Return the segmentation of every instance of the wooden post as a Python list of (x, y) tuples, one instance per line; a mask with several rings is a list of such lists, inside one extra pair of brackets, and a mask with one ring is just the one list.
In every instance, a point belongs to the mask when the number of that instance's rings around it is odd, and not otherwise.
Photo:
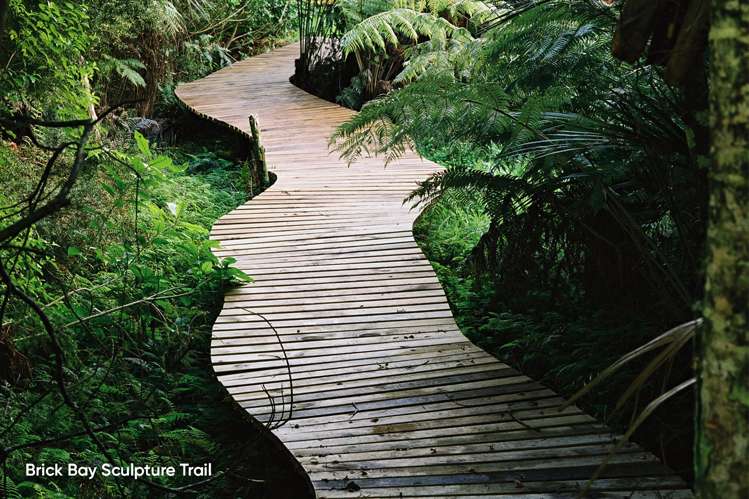
[(252, 140), (251, 151), (252, 159), (254, 163), (255, 171), (259, 172), (260, 182), (263, 187), (267, 186), (270, 182), (265, 156), (265, 152), (264, 148), (261, 144), (261, 140), (260, 129), (254, 116), (250, 116), (249, 121)]

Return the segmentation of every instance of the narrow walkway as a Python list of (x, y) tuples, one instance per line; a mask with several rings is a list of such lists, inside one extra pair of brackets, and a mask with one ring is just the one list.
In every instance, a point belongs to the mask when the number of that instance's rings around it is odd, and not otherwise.
[[(469, 342), (459, 331), (433, 270), (414, 241), (411, 228), (417, 214), (402, 204), (405, 195), (438, 167), (411, 154), (385, 170), (381, 159), (365, 159), (350, 167), (328, 151), (328, 136), (353, 112), (305, 93), (288, 82), (299, 46), (293, 45), (243, 61), (178, 89), (178, 96), (196, 113), (247, 130), (249, 114), (255, 116), (261, 127), (268, 163), (279, 180), (268, 190), (221, 219), (213, 228), (212, 237), (222, 243), (217, 256), (237, 258), (237, 265), (256, 279), (254, 283), (229, 292), (213, 331), (212, 358), (217, 376), (238, 403), (262, 422), (287, 415), (291, 388), (280, 340), (289, 359), (293, 385), (293, 411), (289, 423), (273, 430), (310, 475), (319, 497), (573, 497), (602, 461), (613, 438), (608, 429), (574, 407), (558, 413), (560, 396), (502, 363)], [(593, 488), (600, 497), (692, 497), (682, 482), (648, 453), (631, 444), (616, 456)]]

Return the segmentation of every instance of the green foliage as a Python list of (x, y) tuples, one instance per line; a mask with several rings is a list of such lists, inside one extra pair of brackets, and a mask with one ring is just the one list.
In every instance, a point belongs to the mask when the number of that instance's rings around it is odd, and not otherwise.
[(454, 25), (464, 25), (471, 21), (478, 22), (484, 20), (496, 10), (487, 3), (475, 0), (370, 0), (366, 1), (354, 0), (340, 0), (335, 4), (344, 17), (349, 28), (359, 24), (374, 16), (391, 11), (402, 9), (423, 13), (427, 13), (433, 16), (442, 17)]
[[(188, 163), (178, 165), (168, 156), (154, 153), (145, 138), (137, 134), (130, 150), (91, 149), (88, 172), (74, 194), (74, 212), (64, 211), (39, 227), (29, 239), (29, 247), (48, 255), (40, 259), (37, 253), (22, 253), (13, 277), (25, 292), (40, 302), (59, 332), (66, 359), (65, 371), (71, 393), (96, 427), (113, 426), (97, 433), (108, 448), (108, 456), (86, 435), (12, 453), (6, 463), (8, 493), (39, 497), (109, 497), (121, 494), (143, 496), (150, 490), (136, 481), (119, 484), (99, 478), (82, 485), (75, 479), (23, 479), (24, 462), (97, 464), (112, 458), (121, 463), (171, 464), (212, 462), (225, 466), (234, 466), (215, 455), (221, 436), (216, 434), (217, 400), (224, 396), (211, 375), (207, 353), (211, 325), (225, 287), (250, 278), (232, 266), (234, 259), (219, 260), (212, 253), (207, 230), (215, 219), (244, 200), (246, 194), (238, 187), (239, 165), (209, 153), (166, 152)], [(48, 342), (36, 318), (21, 304), (11, 301), (3, 327), (12, 331), (13, 345), (33, 367), (33, 377), (20, 380), (24, 387), (2, 384), (0, 399), (6, 415), (0, 431), (3, 447), (78, 432), (77, 418), (55, 392), (45, 389), (54, 378), (54, 365), (46, 362)], [(5, 202), (22, 196), (36, 173), (22, 166), (30, 147), (12, 151), (3, 145), (0, 149), (0, 174), (14, 180), (3, 184), (0, 196)], [(224, 485), (243, 487), (229, 481)], [(46, 392), (38, 403), (33, 400)]]
[(10, 477), (6, 476), (3, 472), (0, 472), (0, 497), (11, 499), (20, 499), (22, 496), (17, 485), (13, 481)]
[(346, 107), (353, 109), (360, 109), (364, 103), (364, 87), (365, 83), (362, 77), (357, 75), (352, 78), (350, 85), (343, 89), (340, 94), (336, 98), (336, 102), (337, 102)]
[[(474, 262), (496, 274), (499, 287), (513, 287), (522, 294), (529, 285), (560, 289), (568, 282), (576, 282), (576, 291), (606, 297), (605, 287), (629, 287), (627, 298), (644, 293), (674, 320), (688, 314), (698, 288), (695, 270), (703, 229), (701, 172), (689, 143), (690, 130), (675, 109), (685, 106), (680, 96), (663, 85), (654, 69), (644, 76), (619, 65), (608, 54), (611, 20), (587, 2), (547, 2), (488, 32), (480, 44), (469, 44), (452, 59), (471, 63), (437, 65), (413, 83), (365, 106), (351, 121), (341, 126), (333, 138), (341, 152), (351, 160), (365, 154), (384, 154), (391, 160), (416, 143), (442, 149), (455, 139), (483, 148), (495, 146), (501, 149), (489, 168), (478, 169), (471, 165), (457, 165), (425, 182), (414, 196), (428, 202), (445, 192), (458, 190), (481, 197), (493, 224), (474, 252)], [(601, 282), (597, 287), (593, 275), (619, 274), (630, 265), (642, 270), (629, 277)], [(685, 249), (686, 261), (673, 252), (680, 246)]]
[(345, 31), (340, 40), (343, 56), (354, 55), (360, 71), (359, 81), (363, 82), (364, 98), (368, 99), (385, 92), (390, 83), (402, 83), (418, 77), (429, 64), (438, 64), (458, 47), (473, 41), (469, 25), (476, 26), (493, 11), (486, 3), (472, 0), (409, 1), (389, 0), (363, 2), (353, 0), (343, 0), (336, 3), (336, 7), (344, 19)]
[(345, 33), (341, 41), (345, 54), (356, 53), (385, 51), (389, 45), (396, 47), (400, 46), (400, 36), (414, 43), (421, 37), (429, 39), (445, 40), (458, 37), (470, 39), (470, 34), (465, 30), (454, 26), (444, 19), (429, 13), (421, 13), (410, 9), (400, 8), (390, 10), (371, 16), (357, 24)]
[(136, 87), (145, 87), (147, 83), (139, 71), (146, 69), (143, 63), (136, 59), (118, 59), (105, 55), (103, 62), (98, 66), (103, 75), (109, 75), (115, 73), (132, 85)]
[[(168, 99), (176, 83), (201, 77), (244, 56), (255, 52), (278, 39), (284, 39), (293, 26), (295, 12), (282, 0), (233, 0), (228, 2), (211, 0), (93, 0), (89, 2), (74, 2), (66, 0), (35, 1), (11, 0), (9, 12), (8, 31), (0, 45), (0, 86), (7, 103), (26, 112), (49, 113), (52, 108), (59, 117), (61, 109), (74, 116), (90, 104), (100, 107), (137, 97), (144, 100), (139, 106), (142, 114), (151, 114), (160, 100), (175, 104)], [(91, 92), (84, 85), (84, 79), (90, 80)]]
[(18, 106), (28, 106), (38, 111), (42, 105), (49, 106), (68, 105), (75, 113), (89, 98), (81, 84), (83, 76), (91, 76), (93, 66), (84, 62), (84, 55), (92, 48), (93, 38), (86, 28), (90, 21), (86, 5), (77, 2), (61, 1), (43, 1), (31, 3), (20, 0), (11, 0), (10, 5), (11, 13), (7, 36), (0, 49), (0, 63), (4, 69), (0, 73), (0, 86), (5, 100)]
[[(201, 497), (257, 496), (265, 486), (247, 479), (258, 474), (289, 476), (274, 469), (267, 447), (251, 445), (258, 435), (239, 419), (212, 374), (210, 358), (210, 330), (226, 288), (251, 279), (229, 258), (217, 259), (207, 232), (216, 219), (245, 200), (249, 193), (238, 163), (200, 147), (175, 149), (150, 143), (141, 135), (122, 137), (126, 116), (160, 114), (155, 117), (173, 137), (165, 114), (173, 115), (177, 105), (172, 92), (178, 82), (197, 78), (286, 38), (295, 21), (295, 10), (282, 0), (90, 0), (10, 0), (7, 28), (0, 36), (0, 133), (0, 217), (4, 227), (20, 219), (27, 195), (42, 185), (43, 201), (56, 192), (75, 161), (69, 150), (57, 157), (45, 178), (49, 148), (78, 138), (79, 127), (46, 127), (22, 124), (28, 118), (56, 120), (100, 115), (115, 103), (138, 100), (137, 108), (111, 113), (96, 129), (82, 155), (81, 170), (70, 196), (72, 204), (41, 221), (0, 251), (0, 257), (17, 287), (41, 306), (56, 332), (57, 342), (51, 341), (40, 319), (16, 294), (0, 305), (0, 420), (0, 449), (19, 447), (1, 458), (0, 497), (151, 497), (158, 490), (141, 482), (24, 477), (23, 465), (28, 462), (100, 464), (104, 462), (163, 464), (214, 462), (214, 471), (230, 472), (199, 491)], [(80, 414), (62, 398), (56, 384), (62, 376), (71, 397), (94, 428), (99, 442), (83, 431)], [(56, 369), (56, 342), (64, 357), (61, 375)], [(188, 479), (161, 482), (171, 486), (182, 486)]]
[(182, 69), (184, 73), (184, 77), (189, 80), (203, 76), (212, 69), (227, 66), (232, 62), (230, 52), (219, 44), (215, 43), (211, 34), (202, 34), (193, 41), (185, 42), (183, 49), (183, 53), (184, 63)]

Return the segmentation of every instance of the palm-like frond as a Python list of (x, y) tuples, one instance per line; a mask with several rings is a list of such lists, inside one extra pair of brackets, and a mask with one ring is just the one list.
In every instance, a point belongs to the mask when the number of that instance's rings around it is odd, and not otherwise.
[[(668, 354), (666, 358), (671, 358), (687, 342), (693, 339), (697, 330), (702, 324), (702, 320), (700, 319), (682, 324), (660, 335), (643, 345), (624, 355), (602, 372), (565, 402), (561, 407), (562, 409), (570, 406), (592, 390), (598, 385), (608, 379), (615, 373), (629, 363), (653, 351), (660, 349)], [(630, 386), (617, 403), (617, 407), (621, 407), (632, 394), (642, 387), (644, 379), (648, 377), (640, 375)], [(658, 356), (643, 372), (651, 374), (653, 369), (649, 366), (656, 364), (660, 366), (665, 360)]]
[(207, 17), (213, 5), (214, 0), (181, 0), (184, 4), (183, 11), (189, 11), (193, 15), (197, 17)]
[(431, 203), (449, 190), (466, 190), (487, 195), (490, 200), (494, 193), (507, 193), (508, 197), (502, 200), (502, 203), (515, 201), (520, 202), (534, 191), (535, 187), (530, 183), (521, 178), (512, 175), (502, 174), (494, 174), (469, 167), (457, 167), (438, 172), (425, 181), (421, 182), (418, 188), (407, 197), (405, 201), (415, 201), (419, 203)]
[(132, 85), (138, 87), (145, 87), (146, 83), (139, 71), (146, 69), (144, 64), (140, 61), (136, 59), (121, 59), (105, 56), (99, 66), (99, 70), (105, 75), (116, 73)]
[(340, 41), (345, 53), (372, 51), (371, 52), (385, 51), (388, 46), (399, 47), (401, 38), (414, 43), (421, 37), (438, 40), (444, 43), (449, 38), (458, 38), (471, 39), (470, 33), (463, 28), (456, 27), (443, 18), (427, 13), (422, 13), (408, 8), (398, 8), (374, 15), (364, 20), (345, 33)]
[(463, 20), (472, 22), (478, 25), (482, 23), (492, 15), (496, 13), (497, 9), (485, 2), (473, 0), (426, 0), (420, 3), (425, 4), (420, 9), (429, 12), (435, 15), (441, 15), (455, 22), (462, 18)]
[(157, 0), (149, 5), (149, 13), (153, 20), (154, 28), (157, 32), (161, 32), (167, 36), (173, 37), (185, 31), (185, 20), (183, 15), (174, 3), (168, 0)]
[(446, 50), (432, 50), (418, 56), (410, 58), (404, 65), (403, 70), (393, 79), (393, 83), (398, 84), (403, 84), (415, 80), (433, 70), (450, 70), (452, 66), (450, 59), (450, 53)]
[(369, 17), (386, 11), (396, 7), (392, 0), (337, 0), (335, 5), (345, 20), (347, 25), (352, 26), (357, 24)]
[(451, 70), (428, 75), (400, 89), (367, 104), (360, 113), (339, 127), (331, 138), (331, 142), (340, 153), (350, 161), (367, 154), (381, 154), (387, 151), (395, 158), (404, 150), (403, 145), (414, 141), (418, 142), (431, 136), (434, 130), (440, 130), (442, 136), (458, 140), (469, 135), (491, 137), (511, 129), (513, 117), (502, 111), (508, 99), (502, 88), (492, 84), (456, 85), (455, 76)]
[(369, 17), (394, 9), (408, 9), (420, 12), (430, 13), (436, 16), (442, 16), (453, 22), (461, 18), (465, 20), (473, 19), (475, 23), (479, 24), (490, 18), (492, 14), (496, 15), (497, 9), (486, 2), (475, 0), (338, 0), (335, 5), (343, 15), (350, 27), (357, 24)]
[(391, 106), (391, 102), (386, 99), (381, 99), (369, 103), (362, 111), (349, 121), (344, 123), (335, 131), (330, 140), (330, 145), (351, 163), (364, 156), (377, 155), (386, 155), (386, 160), (394, 160), (413, 144), (412, 139), (397, 124), (399, 111)]
[(466, 40), (453, 38), (445, 41), (435, 39), (425, 41), (404, 50), (404, 57), (405, 61), (402, 69), (393, 80), (393, 84), (407, 84), (431, 73), (454, 74), (457, 79), (464, 79), (467, 75), (467, 66), (470, 59), (478, 50), (481, 40)]

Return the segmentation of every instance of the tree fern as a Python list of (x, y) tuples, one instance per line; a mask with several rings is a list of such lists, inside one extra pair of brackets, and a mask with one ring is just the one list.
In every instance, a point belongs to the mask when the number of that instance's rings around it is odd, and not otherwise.
[(154, 29), (159, 32), (168, 37), (174, 37), (186, 30), (185, 21), (184, 16), (173, 2), (168, 0), (156, 0), (149, 5), (147, 12), (148, 16), (152, 19)]
[(480, 49), (481, 40), (450, 39), (445, 41), (437, 40), (428, 40), (408, 48), (404, 52), (405, 61), (402, 70), (393, 80), (393, 84), (402, 85), (411, 82), (430, 73), (453, 74), (456, 79), (463, 80), (468, 76), (468, 63), (475, 57)]
[(344, 16), (349, 27), (359, 23), (372, 16), (395, 9), (408, 9), (420, 12), (425, 12), (437, 16), (442, 16), (456, 25), (460, 19), (466, 20), (474, 18), (476, 22), (482, 22), (488, 19), (490, 15), (496, 13), (497, 9), (484, 2), (475, 0), (339, 0), (335, 5)]
[(114, 72), (132, 85), (138, 87), (145, 87), (146, 83), (139, 71), (146, 69), (144, 64), (140, 61), (136, 59), (122, 59), (106, 56), (101, 64), (99, 64), (99, 68), (105, 76)]
[(386, 11), (394, 7), (392, 0), (337, 0), (336, 7), (342, 15), (348, 27), (354, 26), (369, 17)]
[(445, 19), (429, 13), (422, 13), (408, 8), (398, 8), (377, 14), (366, 19), (349, 30), (340, 40), (345, 53), (373, 51), (374, 52), (385, 51), (388, 46), (399, 47), (401, 37), (414, 44), (421, 37), (443, 41), (449, 38), (462, 38), (468, 40), (472, 39), (470, 33), (463, 28), (459, 28), (451, 24)]
[(21, 495), (15, 483), (10, 478), (1, 471), (0, 472), (0, 497), (10, 499), (21, 499)]
[[(392, 80), (397, 85), (419, 77), (431, 63), (446, 67), (450, 62), (449, 57), (460, 45), (474, 42), (468, 26), (480, 24), (482, 19), (494, 11), (487, 3), (474, 0), (378, 0), (371, 2), (344, 0), (336, 4), (347, 23), (347, 29), (340, 42), (345, 55), (354, 54), (360, 70), (360, 77), (364, 82), (364, 98), (371, 98), (382, 92), (378, 87), (379, 82)], [(420, 56), (411, 67), (405, 70), (411, 59)]]

